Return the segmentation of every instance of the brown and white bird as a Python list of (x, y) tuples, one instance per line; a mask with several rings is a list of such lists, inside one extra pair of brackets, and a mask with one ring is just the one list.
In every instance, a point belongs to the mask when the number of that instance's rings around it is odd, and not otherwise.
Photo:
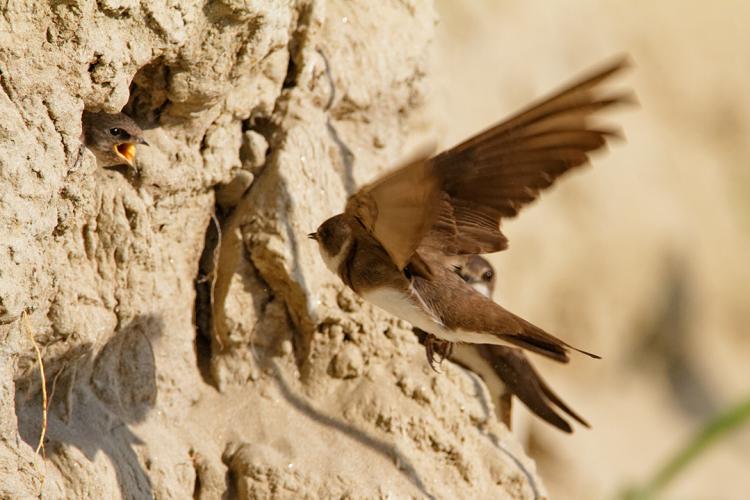
[(344, 212), (327, 220), (309, 237), (317, 240), (321, 255), (327, 267), (363, 298), (432, 335), (444, 341), (517, 346), (566, 363), (570, 348), (582, 352), (500, 306), (468, 285), (454, 270), (456, 260), (467, 256), (501, 251), (507, 247), (507, 240), (500, 230), (501, 220), (515, 215), (561, 175), (588, 162), (590, 153), (603, 147), (609, 138), (618, 135), (617, 130), (595, 126), (591, 119), (601, 111), (632, 100), (630, 94), (602, 94), (603, 82), (627, 65), (621, 60), (584, 78), (509, 119), (434, 157), (417, 160), (386, 175), (361, 189), (349, 199)]
[[(451, 345), (448, 353), (443, 345), (438, 354), (445, 357), (480, 376), (484, 381), (496, 406), (498, 417), (507, 427), (511, 428), (513, 395), (522, 401), (531, 412), (562, 431), (570, 433), (573, 429), (557, 410), (561, 411), (588, 428), (589, 424), (567, 406), (548, 386), (521, 349), (507, 346), (457, 343)], [(476, 290), (491, 299), (496, 285), (496, 272), (487, 259), (474, 255), (455, 270), (464, 280)], [(434, 337), (416, 332), (427, 348)], [(431, 364), (435, 360), (428, 355)]]
[(128, 116), (122, 113), (111, 114), (100, 112), (92, 112), (84, 111), (82, 118), (83, 126), (83, 143), (93, 152), (100, 167), (110, 167), (120, 165), (134, 166), (134, 161), (136, 153), (136, 144), (148, 145), (143, 135), (143, 130)]

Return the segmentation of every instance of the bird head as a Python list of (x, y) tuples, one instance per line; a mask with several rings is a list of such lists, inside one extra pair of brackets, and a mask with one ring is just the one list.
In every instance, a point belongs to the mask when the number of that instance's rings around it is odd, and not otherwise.
[(464, 281), (469, 284), (486, 297), (491, 298), (496, 284), (496, 275), (493, 267), (485, 258), (475, 255), (471, 255), (467, 260), (457, 271)]
[(143, 130), (129, 117), (123, 113), (111, 114), (96, 112), (84, 112), (82, 117), (83, 123), (84, 141), (87, 146), (94, 153), (101, 167), (107, 167), (126, 164), (133, 167), (137, 144), (148, 145), (143, 136)]
[(308, 234), (308, 237), (317, 241), (321, 255), (328, 268), (334, 273), (338, 273), (338, 269), (341, 262), (344, 258), (352, 241), (352, 235), (351, 228), (343, 213), (328, 219), (319, 226), (316, 232)]

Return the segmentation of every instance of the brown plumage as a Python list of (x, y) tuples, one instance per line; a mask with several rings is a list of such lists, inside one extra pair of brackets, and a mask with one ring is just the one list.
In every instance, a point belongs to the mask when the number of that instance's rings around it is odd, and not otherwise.
[(507, 248), (507, 240), (500, 230), (500, 219), (515, 216), (521, 207), (536, 199), (542, 189), (549, 187), (560, 175), (587, 162), (589, 153), (604, 146), (608, 138), (620, 136), (616, 129), (591, 126), (591, 118), (606, 108), (635, 101), (632, 95), (600, 96), (600, 84), (626, 66), (625, 59), (613, 63), (507, 120), (432, 158), (414, 162), (381, 178), (352, 196), (347, 204), (346, 212), (356, 216), (386, 249), (400, 269), (419, 261), (423, 254), (431, 251), (446, 255), (465, 255), (491, 253)]
[(589, 153), (602, 147), (617, 131), (593, 126), (590, 119), (600, 111), (633, 100), (629, 94), (612, 96), (601, 95), (601, 83), (626, 65), (620, 60), (600, 70), (507, 120), (432, 158), (421, 158), (364, 187), (349, 199), (345, 212), (326, 221), (310, 236), (318, 240), (324, 261), (349, 286), (368, 300), (443, 340), (517, 346), (566, 363), (571, 346), (488, 299), (468, 285), (455, 273), (452, 266), (456, 257), (499, 251), (507, 248), (507, 240), (500, 230), (501, 219), (514, 216), (564, 173), (587, 162)]
[(83, 141), (87, 148), (93, 152), (100, 167), (110, 167), (120, 165), (126, 165), (133, 166), (135, 157), (137, 144), (148, 145), (143, 135), (143, 130), (128, 116), (122, 113), (111, 114), (100, 112), (92, 112), (84, 111), (82, 117)]
[[(474, 348), (489, 364), (505, 386), (505, 394), (508, 395), (507, 413), (503, 415), (503, 421), (510, 429), (510, 395), (516, 396), (536, 415), (557, 428), (568, 433), (572, 432), (572, 426), (555, 410), (558, 409), (584, 426), (589, 427), (588, 423), (565, 404), (549, 387), (540, 376), (521, 349), (503, 346), (485, 345), (465, 345), (466, 348)], [(459, 364), (463, 364), (460, 359), (455, 359)], [(466, 367), (472, 370), (472, 365)]]
[[(572, 427), (556, 410), (560, 410), (584, 426), (589, 427), (588, 423), (566, 405), (549, 387), (533, 366), (521, 349), (506, 346), (475, 344), (456, 344), (442, 341), (416, 328), (416, 333), (425, 347), (428, 361), (433, 368), (437, 356), (439, 362), (447, 358), (476, 373), (485, 380), (493, 398), (498, 399), (501, 421), (511, 429), (512, 397), (517, 397), (536, 415), (557, 428), (568, 433), (572, 432)], [(487, 297), (492, 298), (496, 282), (496, 274), (490, 263), (480, 256), (470, 256), (465, 262), (455, 268), (455, 272), (468, 284)]]

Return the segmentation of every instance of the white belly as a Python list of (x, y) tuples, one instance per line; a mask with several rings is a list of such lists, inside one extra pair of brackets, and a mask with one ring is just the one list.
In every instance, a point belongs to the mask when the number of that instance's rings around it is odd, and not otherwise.
[(444, 338), (448, 331), (434, 316), (430, 314), (423, 308), (418, 305), (418, 297), (411, 297), (395, 289), (386, 287), (381, 287), (369, 290), (361, 294), (365, 300), (427, 332), (437, 335)]
[(491, 334), (479, 332), (474, 332), (461, 329), (452, 330), (447, 328), (439, 319), (428, 311), (426, 306), (420, 307), (421, 298), (414, 292), (411, 296), (392, 288), (380, 287), (361, 293), (362, 297), (369, 302), (427, 332), (432, 334), (441, 339), (453, 342), (463, 342), (481, 344), (510, 345), (508, 343)]

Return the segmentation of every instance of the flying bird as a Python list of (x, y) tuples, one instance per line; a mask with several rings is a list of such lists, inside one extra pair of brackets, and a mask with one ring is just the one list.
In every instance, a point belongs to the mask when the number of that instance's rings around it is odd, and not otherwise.
[[(435, 361), (435, 348), (441, 360), (448, 357), (454, 362), (475, 373), (483, 379), (496, 405), (498, 417), (509, 429), (511, 428), (513, 395), (522, 401), (530, 411), (548, 423), (567, 433), (572, 432), (572, 428), (568, 421), (560, 415), (560, 411), (586, 427), (590, 427), (588, 423), (565, 404), (544, 381), (521, 349), (507, 346), (459, 343), (455, 344), (438, 341), (437, 345), (432, 344), (437, 340), (431, 335), (415, 329), (428, 354), (428, 360), (432, 366)], [(496, 283), (496, 272), (488, 261), (480, 256), (472, 255), (461, 265), (456, 267), (456, 271), (466, 283), (488, 298), (492, 297)]]
[(455, 263), (468, 256), (502, 251), (509, 245), (500, 228), (501, 220), (514, 216), (563, 174), (588, 162), (590, 153), (604, 147), (608, 139), (619, 136), (618, 130), (593, 124), (592, 119), (606, 109), (633, 101), (630, 93), (602, 93), (604, 82), (627, 65), (625, 60), (620, 60), (587, 76), (527, 109), (454, 147), (431, 158), (421, 158), (395, 170), (361, 189), (348, 199), (344, 212), (328, 219), (309, 237), (317, 241), (323, 261), (348, 286), (365, 299), (443, 341), (516, 346), (567, 363), (571, 348), (595, 358), (599, 357), (576, 348), (507, 310), (478, 292), (455, 272)]
[(132, 118), (122, 113), (111, 114), (100, 112), (92, 112), (84, 111), (82, 118), (83, 126), (83, 143), (90, 149), (97, 159), (99, 166), (108, 167), (123, 165), (133, 166), (136, 153), (136, 144), (148, 145), (143, 135), (143, 131)]

